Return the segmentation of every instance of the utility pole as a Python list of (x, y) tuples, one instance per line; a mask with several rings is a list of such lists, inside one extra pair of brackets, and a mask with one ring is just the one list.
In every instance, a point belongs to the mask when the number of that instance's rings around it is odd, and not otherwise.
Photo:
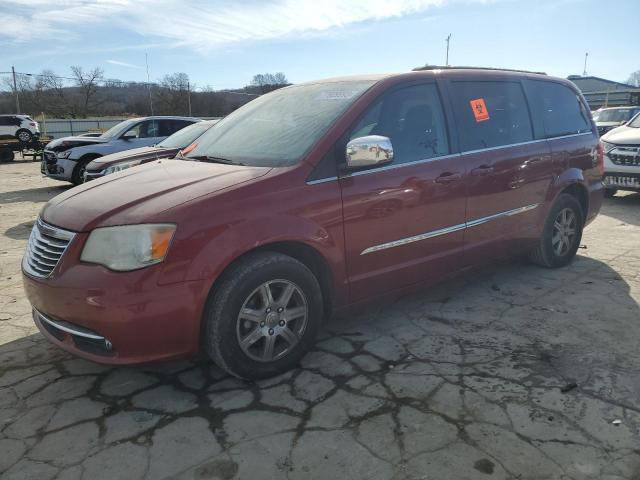
[(19, 93), (18, 95), (16, 76), (15, 70), (14, 66), (12, 66), (13, 84), (15, 97), (16, 107), (16, 114), (20, 114)]
[(189, 116), (192, 116), (191, 98), (190, 91), (190, 83), (189, 80), (187, 84), (188, 96), (188, 108)]
[(587, 75), (587, 66), (588, 52), (585, 53), (584, 66), (583, 73), (583, 77), (586, 77)]
[(148, 54), (146, 52), (145, 54), (146, 69), (147, 75), (147, 84), (149, 97), (150, 107), (151, 116), (153, 116), (154, 115), (152, 98), (151, 90), (151, 86), (149, 72), (148, 58)]
[(450, 33), (446, 39), (446, 60), (445, 65), (448, 66), (449, 66), (449, 51), (451, 35)]

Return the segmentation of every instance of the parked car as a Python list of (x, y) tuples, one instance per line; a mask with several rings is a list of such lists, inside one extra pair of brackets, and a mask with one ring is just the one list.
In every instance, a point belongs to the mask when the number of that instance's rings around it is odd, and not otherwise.
[(98, 137), (83, 136), (67, 137), (54, 140), (46, 144), (41, 165), (41, 172), (51, 178), (71, 182), (76, 186), (84, 181), (84, 172), (88, 164), (97, 158), (114, 153), (155, 144), (188, 125), (202, 120), (190, 117), (155, 116), (126, 120), (116, 125)]
[(209, 120), (195, 123), (184, 128), (171, 135), (161, 142), (155, 145), (128, 150), (104, 156), (90, 162), (87, 166), (84, 175), (84, 181), (92, 180), (113, 173), (124, 170), (133, 166), (164, 158), (174, 158), (180, 151), (193, 144), (194, 141), (215, 124), (219, 120)]
[(584, 226), (595, 218), (603, 200), (603, 154), (585, 100), (571, 82), (534, 73), (444, 67), (399, 74), (350, 77), (291, 86), (263, 95), (230, 114), (200, 137), (197, 146), (181, 161), (157, 161), (126, 170), (57, 195), (44, 206), (32, 231), (23, 263), (24, 285), (36, 325), (51, 342), (75, 354), (101, 363), (126, 364), (189, 356), (203, 349), (219, 366), (240, 378), (261, 378), (293, 368), (311, 346), (325, 316), (375, 298), (392, 297), (420, 285), (428, 285), (487, 262), (528, 252), (535, 263), (547, 267), (563, 267), (575, 257)]
[(34, 138), (40, 134), (38, 122), (36, 122), (30, 117), (26, 115), (0, 115), (0, 137), (14, 137), (24, 143), (30, 143)]
[(604, 162), (605, 172), (604, 183), (606, 187), (605, 195), (611, 197), (619, 190), (633, 191), (640, 192), (640, 112), (631, 121), (606, 133), (601, 139), (604, 149)]
[(597, 111), (597, 116), (595, 120), (598, 130), (599, 135), (601, 136), (613, 129), (627, 122), (637, 114), (640, 112), (640, 106), (634, 107), (630, 106), (628, 107), (618, 107), (604, 108)]

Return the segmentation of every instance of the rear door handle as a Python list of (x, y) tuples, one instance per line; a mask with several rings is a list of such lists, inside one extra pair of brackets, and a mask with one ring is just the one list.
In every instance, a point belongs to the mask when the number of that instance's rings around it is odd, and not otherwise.
[(493, 172), (494, 171), (494, 167), (490, 165), (485, 164), (471, 170), (471, 174), (477, 176), (482, 176), (487, 175)]
[(462, 177), (460, 173), (454, 172), (444, 172), (434, 180), (435, 183), (446, 184), (448, 184), (461, 179)]

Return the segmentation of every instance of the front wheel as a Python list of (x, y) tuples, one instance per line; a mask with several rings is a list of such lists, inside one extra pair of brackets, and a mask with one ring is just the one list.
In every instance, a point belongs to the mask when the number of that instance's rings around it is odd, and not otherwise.
[(546, 219), (544, 228), (537, 247), (531, 252), (530, 257), (535, 264), (549, 268), (556, 268), (564, 266), (571, 262), (575, 256), (581, 240), (584, 223), (584, 215), (581, 205), (574, 196), (567, 194), (561, 194), (552, 207)]
[(93, 160), (99, 157), (93, 157), (88, 158), (83, 158), (79, 159), (76, 165), (73, 170), (71, 178), (71, 181), (75, 187), (76, 186), (84, 183), (84, 177), (87, 165)]
[(33, 133), (28, 130), (24, 129), (21, 129), (16, 132), (16, 136), (21, 142), (26, 143), (30, 143), (33, 138)]
[(295, 367), (313, 343), (321, 323), (323, 306), (321, 290), (314, 274), (302, 263), (286, 255), (273, 252), (261, 252), (248, 255), (228, 270), (213, 289), (206, 306), (203, 321), (203, 341), (205, 349), (213, 361), (232, 375), (247, 379), (256, 379), (272, 376)]
[(617, 192), (617, 189), (615, 189), (605, 188), (604, 194), (605, 198), (611, 198), (615, 196)]

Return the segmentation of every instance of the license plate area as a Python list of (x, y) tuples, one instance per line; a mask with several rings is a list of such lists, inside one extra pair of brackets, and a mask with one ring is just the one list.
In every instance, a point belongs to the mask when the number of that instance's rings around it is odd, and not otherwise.
[(640, 189), (640, 178), (636, 177), (619, 175), (620, 176), (605, 176), (604, 180), (604, 184), (607, 186), (623, 187), (632, 188), (636, 188)]

